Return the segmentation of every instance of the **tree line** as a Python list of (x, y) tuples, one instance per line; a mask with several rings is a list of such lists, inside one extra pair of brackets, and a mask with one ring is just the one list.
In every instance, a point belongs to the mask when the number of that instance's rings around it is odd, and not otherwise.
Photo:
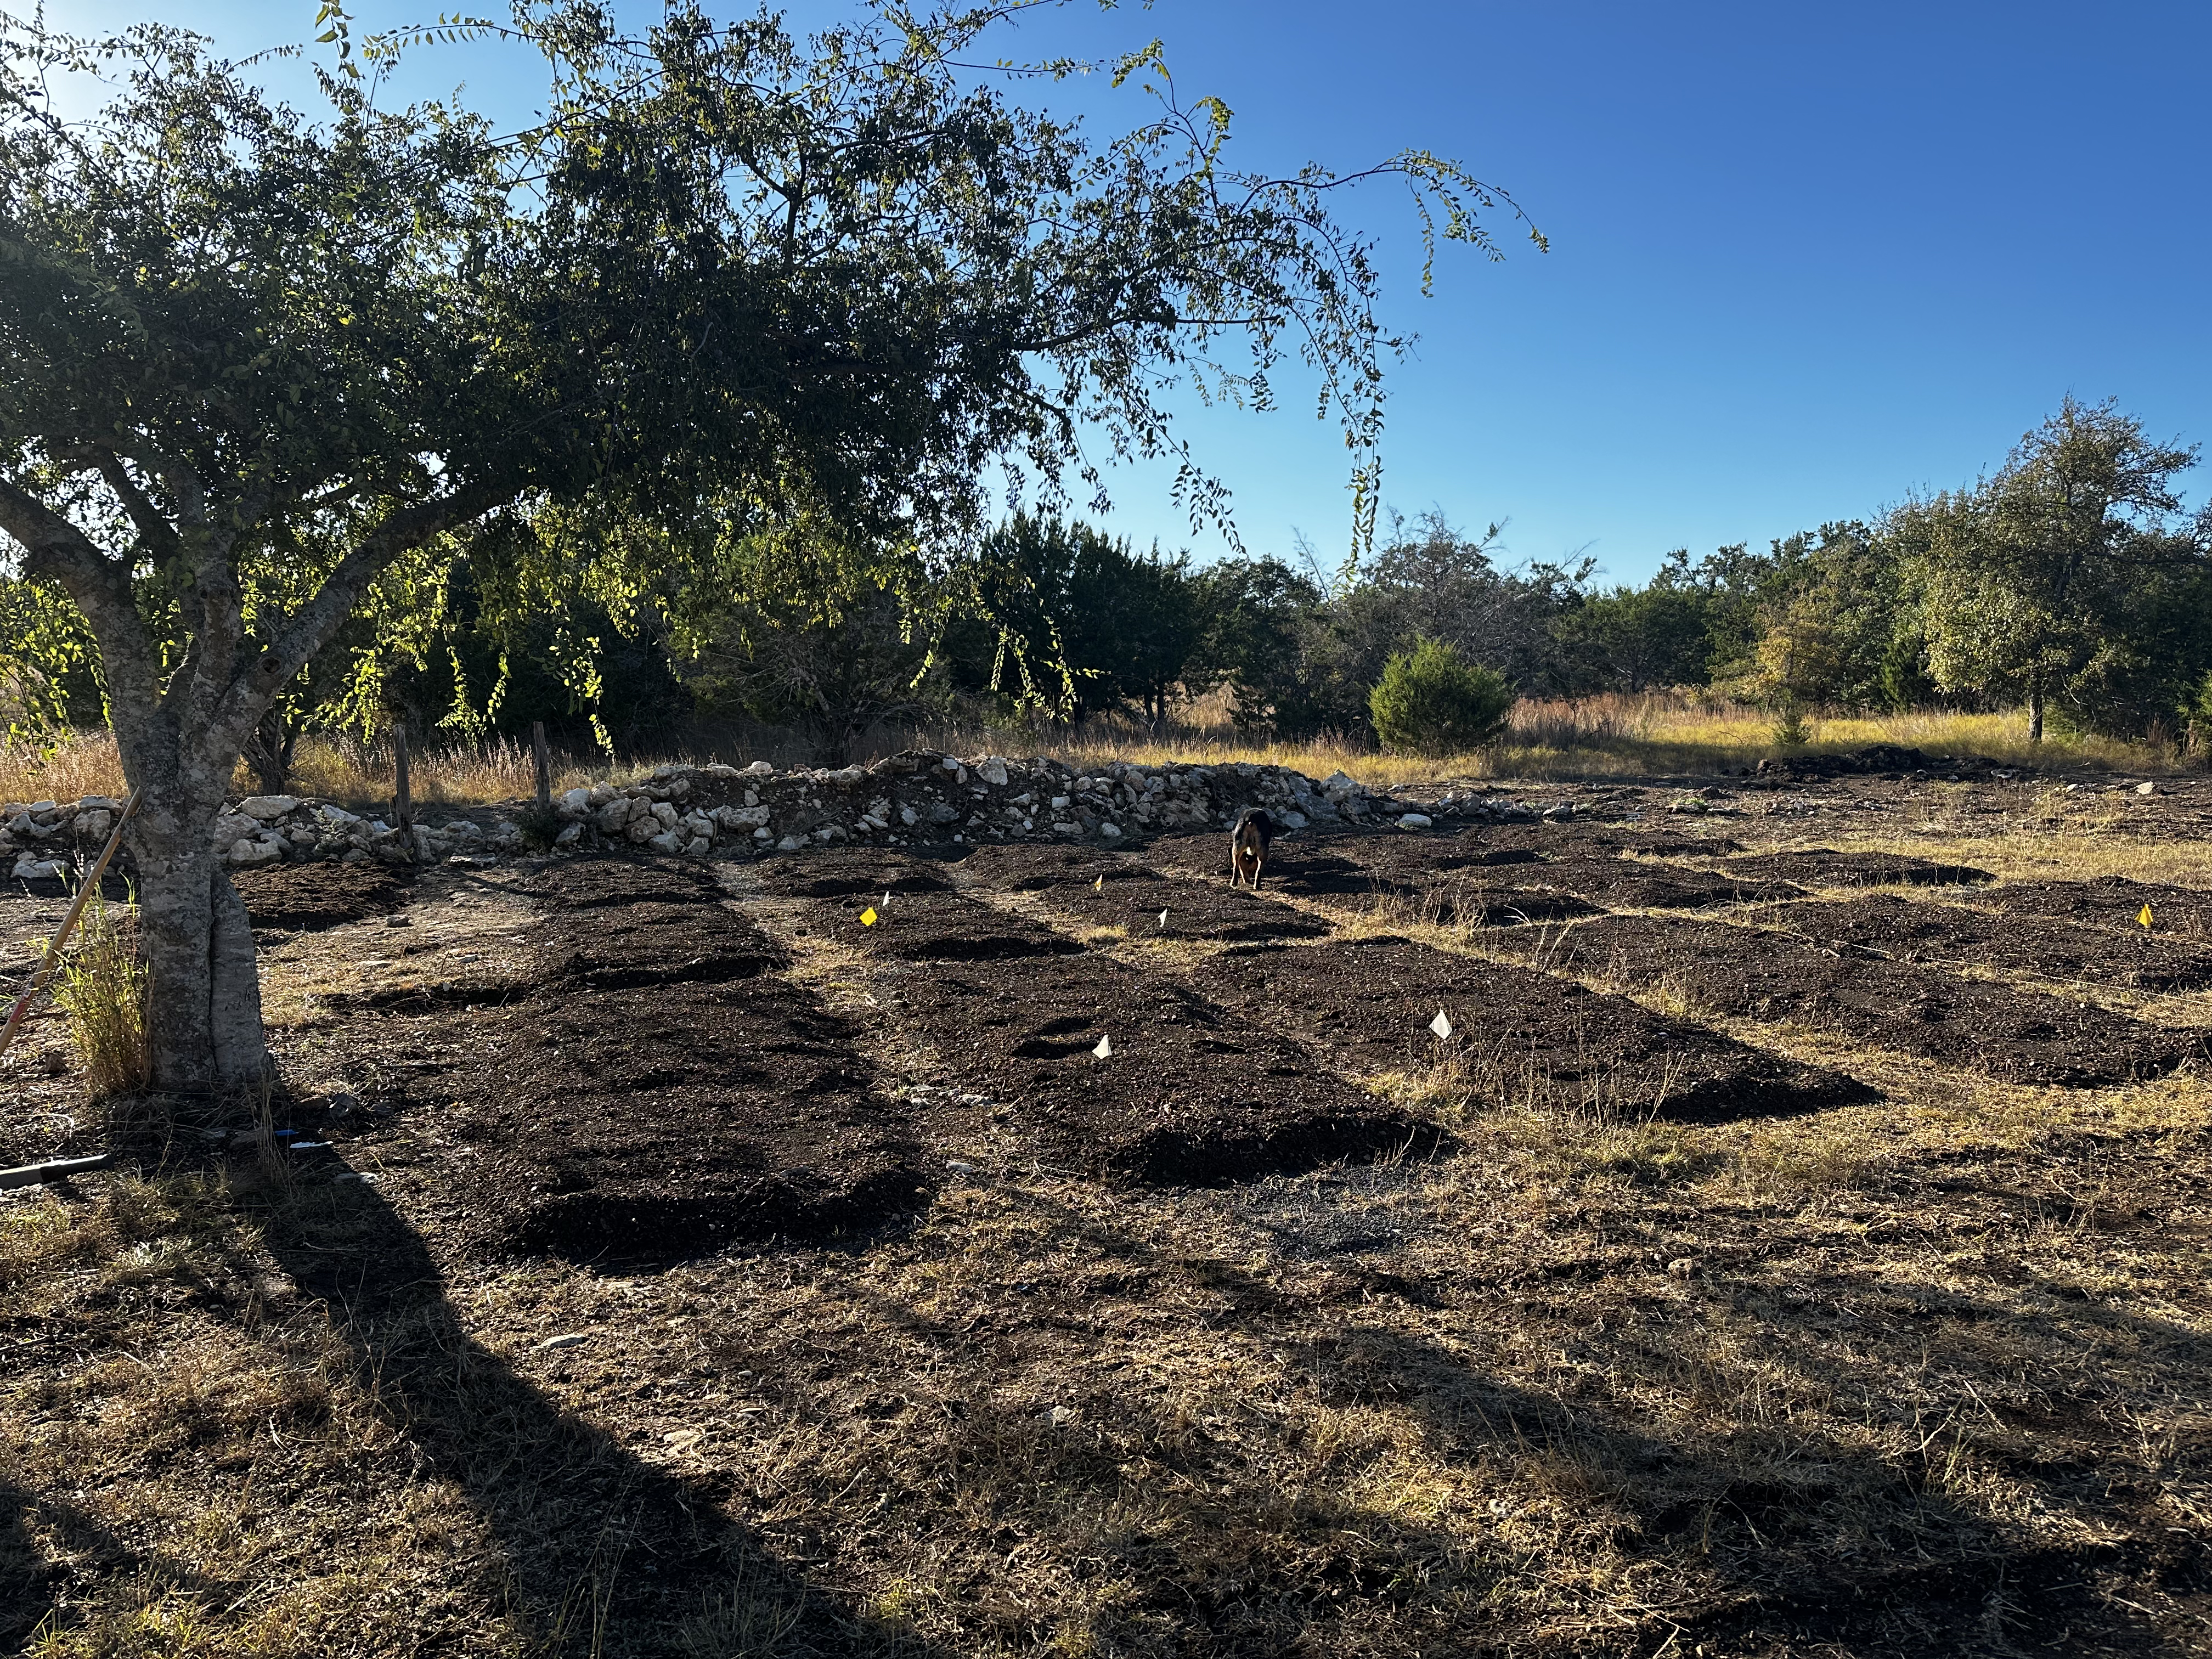
[[(822, 759), (842, 760), (870, 727), (938, 718), (1073, 723), (1109, 714), (1159, 727), (1211, 693), (1254, 738), (1377, 740), (1375, 689), (1427, 644), (1534, 698), (1687, 690), (1792, 714), (1801, 712), (2027, 706), (2032, 726), (2127, 738), (2212, 734), (2212, 520), (2185, 514), (2176, 485), (2196, 449), (2150, 440), (2136, 417), (2069, 399), (1986, 477), (1858, 520), (1693, 557), (1677, 549), (1643, 585), (1600, 583), (1590, 563), (1504, 562), (1497, 525), (1471, 535), (1438, 512), (1389, 519), (1370, 556), (1330, 569), (1311, 550), (1199, 562), (1047, 513), (1014, 514), (981, 537), (969, 557), (936, 571), (894, 561), (825, 596), (819, 574), (851, 565), (811, 544), (820, 525), (753, 543), (700, 574), (678, 568), (618, 608), (575, 595), (534, 610), (487, 600), (485, 584), (501, 580), (495, 538), (451, 538), (398, 571), (275, 703), (246, 746), (266, 787), (282, 788), (298, 736), (313, 729), (373, 731), (397, 719), (422, 735), (520, 733), (540, 720), (579, 744), (647, 750), (706, 727), (744, 720), (798, 733)], [(15, 578), (0, 581), (0, 654), (20, 708), (58, 726), (99, 720), (100, 690), (90, 635), (58, 586)]]

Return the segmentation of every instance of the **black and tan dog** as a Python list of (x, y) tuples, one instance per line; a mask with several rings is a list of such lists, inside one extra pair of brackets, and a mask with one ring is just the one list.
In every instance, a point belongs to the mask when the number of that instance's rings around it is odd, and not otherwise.
[(1264, 809), (1249, 807), (1239, 813), (1232, 831), (1231, 863), (1232, 887), (1248, 883), (1254, 892), (1258, 890), (1264, 863), (1271, 850), (1273, 839), (1279, 832), (1278, 824)]

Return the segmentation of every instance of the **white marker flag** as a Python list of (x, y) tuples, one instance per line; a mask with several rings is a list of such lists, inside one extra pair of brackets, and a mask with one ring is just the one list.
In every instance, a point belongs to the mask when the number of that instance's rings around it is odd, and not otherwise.
[(1109, 1036), (1103, 1036), (1100, 1041), (1093, 1050), (1094, 1056), (1102, 1060), (1110, 1058), (1114, 1053)]
[(1440, 1006), (1435, 1018), (1429, 1024), (1429, 1028), (1439, 1039), (1447, 1040), (1451, 1036), (1454, 1028), (1443, 1009)]
[(1159, 913), (1158, 922), (1158, 927), (1164, 929), (1167, 924), (1169, 912), (1166, 908)]

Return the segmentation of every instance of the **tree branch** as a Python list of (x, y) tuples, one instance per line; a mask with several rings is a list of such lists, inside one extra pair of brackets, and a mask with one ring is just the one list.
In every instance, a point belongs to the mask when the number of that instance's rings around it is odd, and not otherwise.
[(143, 736), (158, 706), (155, 645), (133, 602), (128, 568), (106, 555), (76, 526), (11, 481), (0, 478), (0, 528), (25, 549), (25, 574), (58, 580), (86, 617), (101, 648), (106, 666), (112, 715), (119, 739), (127, 748)]

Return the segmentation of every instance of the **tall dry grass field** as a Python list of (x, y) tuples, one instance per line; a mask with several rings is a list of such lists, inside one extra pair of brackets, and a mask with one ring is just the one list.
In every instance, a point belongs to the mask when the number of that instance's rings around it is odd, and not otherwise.
[[(2024, 711), (1968, 715), (1939, 711), (1808, 720), (1810, 741), (1786, 750), (1775, 741), (1773, 716), (1754, 708), (1696, 703), (1674, 695), (1612, 695), (1578, 699), (1522, 701), (1499, 740), (1471, 751), (1434, 757), (1393, 755), (1334, 735), (1277, 744), (1237, 732), (1220, 697), (1200, 700), (1170, 729), (1156, 732), (1127, 720), (1095, 720), (1079, 728), (944, 723), (870, 732), (849, 757), (863, 763), (913, 744), (962, 753), (1050, 754), (1081, 766), (1121, 760), (1151, 765), (1249, 763), (1286, 766), (1320, 777), (1340, 770), (1370, 786), (1707, 775), (1733, 771), (1778, 754), (1838, 754), (1880, 743), (2042, 768), (2084, 767), (2151, 776), (2185, 768), (2191, 759), (2173, 744), (2063, 735), (2030, 744)], [(502, 738), (486, 743), (428, 746), (410, 757), (410, 788), (419, 802), (471, 806), (530, 797), (536, 785), (528, 744)], [(128, 793), (111, 735), (88, 732), (50, 751), (0, 750), (0, 800), (29, 800)], [(389, 750), (347, 739), (313, 737), (301, 743), (291, 790), (362, 806), (389, 801), (396, 783)], [(617, 760), (601, 753), (555, 751), (554, 791), (633, 775), (662, 761), (806, 763), (805, 745), (767, 733)], [(233, 787), (244, 794), (258, 787), (241, 763)]]

